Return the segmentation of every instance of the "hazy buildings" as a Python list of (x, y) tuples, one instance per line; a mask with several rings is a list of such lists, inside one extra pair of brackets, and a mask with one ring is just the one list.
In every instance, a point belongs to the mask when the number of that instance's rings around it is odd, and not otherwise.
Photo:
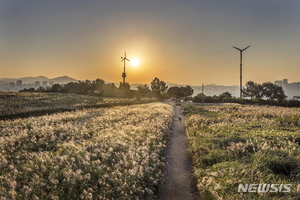
[(300, 82), (298, 82), (288, 83), (288, 79), (284, 79), (281, 81), (282, 80), (277, 80), (273, 83), (275, 84), (282, 87), (289, 99), (291, 99), (295, 96), (300, 96)]
[(194, 92), (193, 96), (195, 96), (203, 91), (203, 93), (207, 96), (212, 96), (217, 95), (217, 96), (225, 92), (229, 92), (232, 96), (237, 97), (239, 97), (240, 89), (238, 85), (232, 86), (217, 85), (213, 84), (208, 84), (210, 85), (198, 86), (192, 86), (193, 90), (194, 88)]
[[(219, 95), (225, 92), (228, 92), (232, 94), (232, 96), (237, 97), (239, 97), (239, 86), (226, 86), (211, 84), (209, 85), (204, 85), (203, 88), (203, 93), (207, 96)], [(288, 97), (288, 99), (293, 99), (295, 95), (296, 96), (300, 96), (300, 82), (297, 82), (289, 83), (287, 78), (282, 80), (277, 80), (273, 83), (275, 84), (282, 87)], [(194, 88), (194, 92), (193, 96), (198, 95), (196, 94), (202, 93), (202, 86), (192, 86), (193, 90)]]
[[(33, 88), (37, 89), (41, 87), (46, 88), (48, 87), (48, 83), (47, 81), (43, 81), (41, 86), (41, 84), (40, 81), (36, 81), (33, 83), (23, 84), (23, 81), (21, 80), (17, 80), (16, 82), (12, 82), (6, 83), (0, 85), (0, 91), (11, 92), (18, 92), (20, 90), (26, 89)], [(49, 85), (51, 88), (53, 84), (54, 84), (52, 80)]]
[(10, 82), (9, 85), (9, 90), (11, 91), (15, 91), (15, 83), (14, 82)]
[(20, 80), (19, 79), (16, 83), (17, 88), (21, 88), (20, 89), (24, 86), (22, 86), (22, 81)]
[(284, 82), (277, 80), (279, 81), (275, 81), (274, 84), (282, 87), (282, 83)]
[(35, 84), (35, 88), (39, 88), (40, 86), (40, 81), (36, 81)]
[(288, 79), (283, 79), (282, 86), (283, 90), (287, 93), (288, 91)]
[(50, 79), (44, 76), (38, 76), (36, 77), (25, 77), (16, 79), (14, 78), (0, 78), (0, 91), (9, 92), (9, 91), (13, 92), (17, 92), (20, 90), (32, 88), (37, 89), (41, 87), (46, 88), (52, 87), (55, 84), (65, 84), (71, 82), (77, 82), (78, 80), (72, 78), (67, 76), (55, 77), (57, 78)]
[(47, 86), (47, 81), (43, 81), (42, 84), (42, 85), (45, 89)]

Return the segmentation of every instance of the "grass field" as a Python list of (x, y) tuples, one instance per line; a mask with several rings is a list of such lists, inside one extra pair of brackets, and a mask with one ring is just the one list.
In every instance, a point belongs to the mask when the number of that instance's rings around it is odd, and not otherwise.
[(133, 98), (106, 98), (93, 96), (73, 94), (69, 93), (40, 93), (18, 92), (0, 92), (0, 116), (15, 115), (27, 113), (31, 113), (45, 111), (58, 110), (66, 108), (83, 107), (87, 107), (111, 105), (129, 104), (140, 103), (152, 102), (157, 99), (151, 98), (143, 98), (138, 102)]
[[(183, 105), (184, 114), (186, 115), (186, 122), (189, 145), (189, 151), (193, 160), (195, 171), (194, 176), (197, 181), (199, 190), (206, 196), (207, 200), (212, 199), (222, 199), (226, 200), (249, 199), (273, 200), (284, 199), (297, 199), (300, 195), (300, 109), (290, 108), (262, 106), (250, 106), (228, 105), (219, 106)], [(268, 185), (256, 185), (252, 192), (238, 190), (240, 184), (270, 184)], [(290, 192), (281, 184), (289, 184)], [(278, 184), (280, 185), (272, 185), (278, 189), (270, 189), (272, 184)]]
[(163, 159), (163, 151), (169, 136), (174, 107), (163, 103), (151, 103), (146, 104), (108, 108), (86, 109), (50, 115), (5, 121), (0, 121), (0, 199), (15, 199), (19, 200), (28, 199), (60, 199), (64, 200), (85, 199), (153, 199), (162, 171)]

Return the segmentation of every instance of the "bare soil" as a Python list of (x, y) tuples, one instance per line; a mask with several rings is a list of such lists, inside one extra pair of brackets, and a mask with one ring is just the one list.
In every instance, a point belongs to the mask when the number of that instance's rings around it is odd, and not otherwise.
[(184, 121), (179, 121), (178, 117), (181, 112), (181, 107), (176, 105), (175, 109), (175, 113), (173, 117), (172, 131), (171, 135), (170, 142), (166, 150), (166, 161), (164, 171), (164, 176), (160, 182), (158, 192), (158, 196), (157, 200), (199, 200), (201, 199), (195, 183), (193, 183), (192, 178), (192, 162), (187, 152), (187, 137), (186, 135)]

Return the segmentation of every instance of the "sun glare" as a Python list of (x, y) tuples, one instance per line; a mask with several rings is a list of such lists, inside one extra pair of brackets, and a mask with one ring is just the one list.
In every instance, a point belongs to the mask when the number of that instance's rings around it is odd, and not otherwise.
[(132, 58), (130, 62), (131, 66), (135, 67), (139, 65), (139, 60), (137, 58), (133, 58), (133, 60)]

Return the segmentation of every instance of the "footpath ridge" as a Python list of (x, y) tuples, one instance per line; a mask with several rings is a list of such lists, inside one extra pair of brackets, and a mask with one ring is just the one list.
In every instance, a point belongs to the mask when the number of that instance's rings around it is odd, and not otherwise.
[(192, 182), (192, 162), (188, 155), (187, 148), (187, 138), (185, 130), (184, 120), (179, 121), (178, 117), (181, 113), (181, 107), (176, 105), (175, 109), (175, 113), (173, 117), (172, 129), (170, 141), (169, 145), (166, 150), (166, 165), (164, 171), (165, 176), (163, 177), (159, 186), (159, 191), (157, 200), (200, 200), (199, 192), (197, 190), (196, 186)]

